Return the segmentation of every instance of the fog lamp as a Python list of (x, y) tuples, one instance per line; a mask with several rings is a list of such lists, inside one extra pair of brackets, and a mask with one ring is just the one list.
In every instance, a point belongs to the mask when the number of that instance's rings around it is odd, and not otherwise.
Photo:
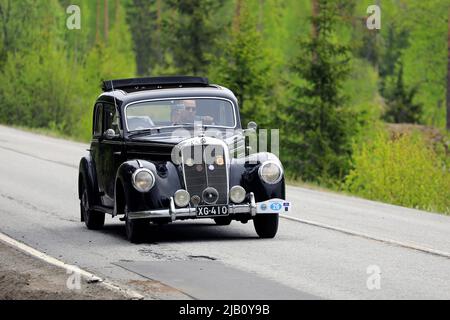
[(230, 190), (230, 197), (231, 201), (238, 204), (243, 202), (245, 198), (246, 194), (246, 192), (244, 188), (240, 186), (233, 186)]
[(176, 191), (174, 195), (174, 199), (175, 203), (178, 207), (186, 207), (189, 203), (190, 199), (190, 195), (189, 194), (186, 190), (181, 189), (177, 191)]

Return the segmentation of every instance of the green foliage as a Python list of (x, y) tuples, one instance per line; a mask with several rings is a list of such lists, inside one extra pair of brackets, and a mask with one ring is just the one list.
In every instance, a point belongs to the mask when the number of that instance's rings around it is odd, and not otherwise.
[(414, 102), (414, 98), (417, 92), (418, 88), (406, 89), (403, 79), (403, 65), (400, 64), (395, 84), (392, 85), (393, 89), (388, 85), (385, 89), (385, 96), (387, 99), (387, 109), (383, 117), (387, 122), (400, 123), (420, 123), (422, 114), (422, 104)]
[[(27, 1), (23, 2), (2, 0), (0, 8), (9, 15), (24, 12), (23, 30), (28, 30), (31, 34), (15, 33), (20, 38), (15, 40), (14, 45), (3, 45), (7, 50), (5, 59), (1, 60), (0, 69), (0, 100), (0, 122), (12, 125), (24, 125), (34, 128), (49, 128), (62, 134), (86, 140), (90, 137), (92, 116), (92, 105), (99, 92), (100, 79), (127, 77), (135, 75), (135, 59), (133, 54), (130, 33), (125, 22), (125, 14), (121, 5), (114, 7), (114, 23), (111, 29), (109, 41), (100, 41), (93, 47), (85, 37), (90, 33), (78, 30), (70, 31), (65, 28), (64, 9), (57, 0), (39, 1), (31, 5)], [(90, 3), (81, 0), (82, 13), (89, 17)], [(82, 20), (84, 28), (89, 20)], [(24, 17), (34, 17), (31, 22)]]
[(334, 28), (336, 21), (337, 1), (318, 1), (319, 7), (319, 13), (313, 19), (316, 35), (309, 40), (302, 40), (299, 55), (291, 70), (300, 76), (299, 82), (292, 83), (294, 98), (285, 109), (285, 119), (283, 149), (290, 151), (284, 153), (284, 159), (287, 167), (295, 178), (298, 174), (304, 181), (315, 180), (329, 181), (331, 179), (342, 179), (348, 171), (351, 152), (352, 139), (357, 132), (358, 126), (358, 114), (345, 106), (347, 101), (342, 91), (343, 84), (349, 73), (348, 65), (350, 57), (348, 48), (337, 43), (334, 37)]
[(24, 124), (34, 127), (48, 127), (52, 126), (56, 129), (68, 133), (72, 133), (76, 122), (76, 113), (71, 109), (80, 110), (76, 105), (76, 101), (71, 101), (71, 71), (67, 64), (65, 50), (57, 40), (57, 22), (59, 17), (51, 14), (47, 11), (50, 7), (57, 11), (60, 5), (55, 1), (50, 1), (46, 5), (42, 3), (32, 7), (27, 7), (29, 3), (19, 4), (15, 2), (16, 9), (21, 8), (33, 16), (38, 17), (37, 21), (41, 23), (34, 33), (35, 39), (32, 45), (32, 51), (27, 48), (21, 50), (20, 46), (8, 52), (2, 69), (0, 73), (0, 80), (3, 84), (0, 88), (0, 97), (2, 101), (0, 108), (0, 118), (2, 122), (10, 124)]
[(409, 44), (409, 34), (407, 30), (396, 30), (399, 28), (394, 25), (389, 25), (387, 28), (387, 34), (385, 42), (385, 48), (381, 58), (381, 62), (379, 66), (380, 82), (380, 91), (382, 95), (385, 95), (386, 88), (387, 84), (386, 83), (390, 77), (395, 77), (396, 73), (399, 62), (401, 65), (402, 53)]
[[(24, 0), (19, 2), (12, 0), (0, 0), (0, 69), (3, 66), (7, 59), (8, 53), (20, 49), (24, 49), (31, 52), (35, 46), (36, 37), (39, 31), (35, 26), (42, 26), (41, 22), (37, 20), (42, 12), (42, 6), (38, 5), (35, 5), (33, 0)], [(36, 24), (25, 23), (33, 20)], [(50, 2), (49, 7), (51, 7), (54, 3)]]
[(386, 48), (381, 57), (381, 62), (379, 67), (380, 81), (380, 93), (386, 101), (386, 111), (383, 116), (383, 119), (388, 122), (401, 123), (420, 123), (423, 111), (422, 104), (415, 102), (415, 97), (419, 89), (418, 85), (411, 88), (406, 88), (404, 81), (404, 69), (402, 59), (403, 51), (409, 46), (409, 32), (406, 30), (397, 30), (396, 25), (388, 25), (388, 33), (386, 41)]
[(231, 28), (229, 41), (225, 41), (221, 40), (222, 55), (214, 65), (210, 73), (215, 82), (225, 86), (232, 90), (239, 101), (242, 120), (244, 124), (251, 120), (255, 120), (262, 125), (267, 125), (268, 119), (270, 115), (268, 104), (271, 93), (271, 81), (270, 54), (263, 46), (261, 33), (257, 29), (257, 17), (247, 2), (238, 0), (236, 9), (240, 14), (236, 16)]
[(380, 132), (373, 141), (367, 142), (356, 148), (354, 156), (354, 168), (347, 177), (344, 188), (348, 191), (366, 198), (414, 208), (450, 214), (450, 171), (441, 157), (424, 140), (420, 134), (407, 134), (391, 139), (387, 134)]
[[(382, 2), (382, 26), (381, 33), (383, 40), (383, 51), (397, 51), (399, 60), (391, 59), (390, 70), (398, 69), (398, 62), (403, 63), (405, 88), (409, 91), (413, 88), (418, 88), (412, 102), (423, 105), (421, 121), (425, 124), (445, 128), (446, 77), (447, 67), (448, 0), (419, 1), (421, 0), (401, 1), (388, 0)], [(386, 62), (381, 62), (380, 67), (387, 66)], [(394, 36), (390, 41), (390, 34), (393, 30)], [(401, 39), (406, 35), (407, 41)], [(361, 4), (362, 8), (367, 4)], [(395, 83), (395, 79), (390, 82)]]
[(408, 3), (405, 9), (397, 19), (403, 23), (405, 28), (410, 31), (410, 44), (403, 52), (404, 78), (406, 87), (420, 87), (415, 97), (415, 102), (423, 105), (423, 120), (425, 124), (435, 126), (441, 128), (445, 128), (445, 109), (447, 74), (447, 56), (448, 52), (447, 45), (448, 36), (449, 0), (443, 0), (423, 1), (415, 0)]
[(127, 7), (127, 20), (130, 26), (131, 34), (133, 41), (133, 48), (136, 56), (137, 70), (138, 75), (145, 76), (150, 75), (157, 65), (161, 65), (164, 61), (163, 56), (163, 49), (165, 38), (162, 32), (163, 21), (168, 18), (164, 15), (166, 7), (165, 6), (166, 2), (161, 0), (154, 1), (142, 0), (131, 0)]
[(218, 22), (218, 14), (224, 3), (224, 0), (167, 0), (166, 3), (170, 11), (170, 18), (165, 21), (165, 33), (169, 36), (169, 47), (174, 59), (177, 68), (179, 72), (185, 74), (200, 75), (206, 72), (207, 68), (207, 54), (216, 54), (214, 46), (214, 39), (220, 35), (223, 27)]

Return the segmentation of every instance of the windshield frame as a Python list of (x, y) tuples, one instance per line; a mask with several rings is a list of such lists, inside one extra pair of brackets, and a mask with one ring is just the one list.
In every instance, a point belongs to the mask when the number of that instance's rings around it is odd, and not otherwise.
[[(229, 129), (235, 129), (237, 125), (237, 109), (235, 105), (232, 100), (226, 98), (213, 96), (204, 96), (200, 97), (186, 96), (187, 97), (181, 96), (183, 97), (160, 98), (139, 100), (137, 101), (131, 102), (125, 105), (124, 110), (124, 120), (126, 131), (129, 133), (134, 133), (140, 130), (129, 130), (128, 123), (127, 111), (128, 107), (138, 104), (148, 102), (164, 101), (173, 100), (185, 100), (200, 99), (219, 100), (226, 101), (230, 103), (233, 109), (233, 119), (234, 121), (233, 126), (209, 125), (202, 125), (205, 127), (211, 127)], [(166, 126), (159, 126), (152, 128), (147, 129), (153, 129), (176, 128), (180, 128), (187, 127), (187, 125), (170, 125)], [(193, 124), (189, 126), (193, 126)]]

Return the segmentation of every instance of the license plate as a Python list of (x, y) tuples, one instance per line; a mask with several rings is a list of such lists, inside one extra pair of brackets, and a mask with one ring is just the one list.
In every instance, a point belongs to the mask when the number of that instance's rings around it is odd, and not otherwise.
[(200, 217), (208, 217), (215, 216), (213, 217), (220, 216), (228, 216), (228, 207), (226, 206), (203, 206), (201, 207), (197, 207), (197, 216)]

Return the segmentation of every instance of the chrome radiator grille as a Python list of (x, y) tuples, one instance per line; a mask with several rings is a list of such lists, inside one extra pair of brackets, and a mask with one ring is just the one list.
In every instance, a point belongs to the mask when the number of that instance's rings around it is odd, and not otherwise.
[[(185, 186), (191, 197), (197, 195), (202, 199), (201, 204), (205, 204), (202, 197), (203, 192), (207, 187), (211, 187), (217, 190), (219, 195), (217, 202), (217, 204), (224, 204), (228, 203), (228, 177), (226, 159), (223, 147), (219, 145), (193, 145), (184, 147), (181, 151), (183, 171)], [(218, 163), (216, 162), (217, 157), (222, 157), (223, 161)]]

